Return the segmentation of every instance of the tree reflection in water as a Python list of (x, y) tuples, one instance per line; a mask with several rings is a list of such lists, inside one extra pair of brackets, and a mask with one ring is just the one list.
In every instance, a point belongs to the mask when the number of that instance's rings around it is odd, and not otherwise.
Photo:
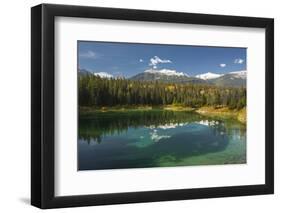
[[(246, 130), (245, 126), (236, 121), (230, 119), (216, 120), (191, 112), (179, 112), (163, 110), (151, 110), (149, 111), (99, 112), (93, 113), (86, 116), (80, 116), (79, 121), (79, 170), (98, 169), (131, 168), (138, 168), (159, 166), (156, 162), (160, 159), (172, 162), (175, 164), (183, 159), (194, 156), (203, 156), (206, 154), (219, 152), (225, 150), (229, 144), (229, 140), (240, 141), (246, 141)], [(228, 163), (223, 161), (220, 164)]]

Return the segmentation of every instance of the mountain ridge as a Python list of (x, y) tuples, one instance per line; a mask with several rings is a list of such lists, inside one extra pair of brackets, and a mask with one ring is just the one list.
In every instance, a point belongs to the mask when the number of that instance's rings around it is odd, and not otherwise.
[[(234, 71), (224, 74), (218, 74), (210, 72), (205, 73), (194, 76), (190, 76), (183, 72), (177, 72), (176, 70), (164, 69), (157, 70), (155, 69), (149, 69), (130, 77), (126, 79), (132, 80), (145, 81), (158, 81), (168, 83), (179, 83), (198, 84), (202, 84), (219, 86), (242, 87), (246, 87), (247, 75), (247, 70)], [(114, 78), (114, 76), (108, 73), (104, 72), (91, 72), (85, 69), (79, 69), (79, 75), (93, 75), (98, 76), (102, 78)]]
[(196, 77), (201, 79), (206, 80), (217, 78), (223, 75), (224, 74), (218, 74), (210, 72), (206, 72), (208, 73), (199, 74), (194, 77)]

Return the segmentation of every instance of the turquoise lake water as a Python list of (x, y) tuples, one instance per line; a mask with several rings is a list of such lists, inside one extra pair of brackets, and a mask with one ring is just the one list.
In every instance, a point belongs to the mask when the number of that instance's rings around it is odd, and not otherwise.
[(246, 163), (246, 126), (238, 121), (233, 119), (216, 119), (204, 116), (191, 112), (179, 112), (163, 110), (149, 110), (151, 111), (97, 112), (79, 117), (78, 163), (78, 170), (122, 169), (127, 168), (140, 168), (157, 167), (180, 166), (235, 164), (242, 164)]

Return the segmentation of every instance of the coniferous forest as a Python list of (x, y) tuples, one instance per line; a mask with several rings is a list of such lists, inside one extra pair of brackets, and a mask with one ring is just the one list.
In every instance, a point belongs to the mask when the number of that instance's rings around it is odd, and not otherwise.
[(92, 170), (142, 168), (187, 166), (208, 165), (247, 164), (247, 48), (233, 47), (221, 47), (163, 44), (155, 44), (90, 41), (78, 41), (78, 67), (77, 65), (78, 105), (77, 119), (78, 135), (77, 166), (79, 171)]
[(103, 78), (93, 75), (80, 75), (78, 80), (79, 88), (79, 106), (96, 107), (111, 107), (116, 106), (145, 105), (155, 106), (168, 105), (178, 105), (196, 108), (206, 106), (211, 106), (215, 107), (220, 106), (227, 107), (230, 109), (241, 109), (246, 107), (246, 88), (244, 87), (236, 88), (238, 87), (220, 87), (211, 85), (197, 84), (171, 83), (167, 83), (156, 81), (143, 81), (131, 80), (120, 78)]

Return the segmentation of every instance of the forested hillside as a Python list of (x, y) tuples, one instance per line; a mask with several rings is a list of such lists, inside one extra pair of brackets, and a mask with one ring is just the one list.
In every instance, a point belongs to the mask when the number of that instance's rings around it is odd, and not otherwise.
[(227, 87), (218, 87), (210, 85), (198, 85), (179, 83), (168, 83), (156, 81), (143, 81), (123, 79), (103, 78), (92, 75), (79, 75), (79, 106), (98, 107), (128, 105), (150, 105), (154, 106), (165, 105), (181, 105), (191, 107), (214, 106), (225, 106), (231, 109), (241, 109), (246, 106), (246, 88), (242, 87), (241, 88), (233, 87), (235, 88)]

